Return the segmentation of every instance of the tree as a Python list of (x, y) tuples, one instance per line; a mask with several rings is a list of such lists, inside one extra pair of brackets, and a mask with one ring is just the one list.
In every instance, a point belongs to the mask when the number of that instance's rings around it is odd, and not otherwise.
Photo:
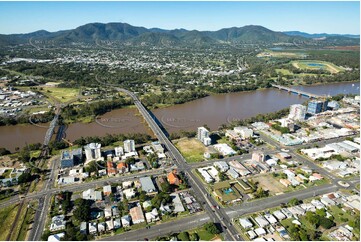
[(18, 183), (20, 184), (24, 183), (29, 182), (32, 180), (32, 176), (29, 172), (25, 172), (21, 174), (18, 178)]
[(199, 237), (197, 233), (195, 232), (191, 234), (190, 235), (190, 240), (193, 241), (198, 241), (199, 239)]
[(205, 224), (203, 228), (208, 232), (212, 234), (219, 234), (221, 232), (216, 225), (212, 222), (209, 222)]
[(321, 227), (322, 226), (325, 229), (329, 229), (334, 226), (335, 226), (335, 224), (331, 219), (324, 217), (320, 217), (319, 223)]
[(0, 148), (0, 156), (11, 154), (12, 153), (8, 150), (4, 148)]
[(292, 198), (288, 203), (289, 206), (295, 206), (301, 203), (300, 202), (297, 198)]
[(256, 199), (257, 198), (268, 197), (269, 195), (269, 191), (264, 190), (263, 188), (259, 186), (256, 191), (254, 195)]
[(90, 201), (83, 199), (77, 201), (78, 204), (76, 209), (74, 210), (73, 214), (74, 218), (78, 220), (79, 221), (89, 221), (90, 219), (90, 212), (91, 210)]
[(220, 181), (224, 181), (228, 180), (228, 176), (224, 173), (226, 172), (221, 172), (220, 171), (219, 176)]
[(147, 196), (145, 191), (142, 191), (139, 196), (139, 200), (142, 202), (146, 201), (148, 198), (148, 196)]
[(184, 231), (180, 233), (179, 236), (180, 237), (182, 241), (190, 241), (189, 234), (187, 231)]

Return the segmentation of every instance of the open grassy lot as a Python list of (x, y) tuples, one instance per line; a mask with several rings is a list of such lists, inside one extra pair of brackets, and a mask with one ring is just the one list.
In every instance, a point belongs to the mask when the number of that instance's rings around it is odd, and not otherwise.
[[(189, 235), (196, 233), (197, 233), (199, 237), (199, 241), (207, 241), (218, 240), (222, 240), (220, 236), (219, 235), (215, 235), (208, 232), (202, 227), (201, 227), (199, 228), (198, 228), (191, 230), (188, 231)], [(182, 237), (178, 235), (177, 238), (181, 240), (182, 240)], [(184, 242), (184, 239), (183, 240)]]
[(180, 140), (176, 143), (176, 146), (187, 161), (188, 162), (199, 162), (204, 160), (203, 155), (206, 150), (205, 146), (199, 141), (198, 140), (194, 138), (190, 139), (189, 138), (185, 138)]
[(77, 97), (79, 92), (79, 89), (73, 88), (68, 88), (50, 87), (43, 87), (43, 89), (41, 92), (45, 95), (54, 98), (63, 103), (68, 102), (73, 99)]
[(258, 182), (261, 187), (265, 190), (269, 190), (270, 191), (270, 195), (274, 195), (278, 193), (284, 192), (288, 189), (278, 181), (280, 180), (275, 178), (270, 174), (266, 174), (266, 175), (254, 177), (251, 179), (255, 182)]
[(283, 58), (304, 58), (307, 56), (303, 53), (299, 52), (294, 52), (278, 51), (266, 50), (263, 52), (258, 54), (257, 57), (266, 57)]
[(341, 71), (343, 71), (343, 69), (329, 62), (314, 60), (299, 60), (295, 61), (292, 61), (291, 64), (295, 67), (302, 70), (320, 70), (322, 69), (327, 71), (333, 74), (333, 73), (337, 73)]
[(16, 204), (14, 205), (0, 209), (0, 241), (4, 241), (6, 240), (9, 233), (11, 233), (10, 229), (14, 221), (15, 217), (17, 213), (18, 207), (20, 205)]
[(275, 69), (276, 73), (279, 74), (279, 73), (283, 75), (293, 75), (293, 73), (287, 69)]

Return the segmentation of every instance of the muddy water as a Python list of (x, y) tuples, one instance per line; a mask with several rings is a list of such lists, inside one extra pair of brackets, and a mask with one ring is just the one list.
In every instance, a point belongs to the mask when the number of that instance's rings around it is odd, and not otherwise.
[[(165, 108), (157, 109), (153, 111), (157, 118), (161, 121), (169, 133), (181, 130), (194, 130), (199, 126), (206, 124), (213, 130), (218, 128), (222, 124), (241, 119), (247, 118), (262, 113), (273, 112), (287, 107), (292, 104), (303, 103), (309, 99), (274, 89), (262, 90), (214, 95), (186, 103)], [(152, 133), (135, 108), (126, 108), (112, 111), (100, 117), (94, 122), (88, 124), (80, 123), (70, 124), (66, 131), (66, 138), (72, 141), (83, 136), (103, 136), (107, 134), (128, 133)], [(4, 147), (12, 151), (17, 147), (22, 147), (28, 144), (39, 142), (43, 142), (47, 128), (34, 126), (28, 125), (4, 126), (0, 128), (0, 147)], [(360, 84), (356, 82), (354, 83), (345, 83), (325, 84), (313, 86), (298, 86), (294, 88), (317, 94), (335, 95), (341, 93), (359, 93)]]

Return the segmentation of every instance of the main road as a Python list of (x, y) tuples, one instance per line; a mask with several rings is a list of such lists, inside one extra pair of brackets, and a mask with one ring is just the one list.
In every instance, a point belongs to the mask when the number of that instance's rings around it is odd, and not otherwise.
[(151, 116), (149, 112), (144, 107), (141, 102), (135, 94), (125, 89), (121, 88), (116, 88), (118, 91), (123, 92), (130, 96), (133, 100), (136, 106), (160, 142), (165, 146), (169, 153), (171, 157), (175, 162), (178, 167), (179, 171), (183, 172), (188, 180), (187, 181), (191, 186), (197, 198), (202, 200), (206, 202), (203, 207), (210, 217), (212, 222), (216, 223), (221, 224), (223, 228), (223, 233), (224, 239), (228, 241), (232, 240), (236, 240), (237, 234), (237, 230), (233, 226), (229, 224), (230, 221), (224, 209), (223, 208), (215, 209), (216, 203), (210, 195), (205, 190), (202, 184), (191, 171), (191, 166), (189, 166), (184, 158), (173, 144), (164, 133), (156, 122), (155, 117)]

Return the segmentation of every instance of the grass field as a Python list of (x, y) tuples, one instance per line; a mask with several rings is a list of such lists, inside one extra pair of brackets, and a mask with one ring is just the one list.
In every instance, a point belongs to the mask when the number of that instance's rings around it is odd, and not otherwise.
[(307, 56), (303, 53), (299, 52), (292, 52), (278, 51), (266, 50), (263, 52), (258, 54), (257, 57), (267, 57), (284, 58), (304, 58)]
[(18, 207), (20, 205), (16, 204), (14, 205), (0, 209), (0, 241), (4, 241), (6, 240), (9, 233), (11, 232), (10, 229), (14, 221), (15, 217), (17, 213)]
[[(218, 239), (222, 239), (218, 236), (220, 235), (215, 235), (210, 233), (203, 229), (203, 227), (199, 227), (201, 228), (198, 228), (191, 230), (188, 231), (189, 235), (194, 234), (192, 233), (197, 233), (199, 237), (199, 241), (209, 241)], [(177, 238), (181, 240), (181, 238), (178, 234)]]
[(45, 95), (54, 98), (63, 103), (68, 102), (73, 99), (77, 97), (79, 92), (79, 89), (73, 88), (68, 88), (50, 87), (43, 87), (43, 89), (41, 92)]
[(205, 146), (199, 141), (194, 138), (190, 139), (187, 138), (179, 140), (176, 144), (176, 146), (187, 161), (188, 162), (199, 162), (204, 160), (204, 159), (203, 155), (206, 150)]
[(264, 190), (268, 190), (270, 191), (270, 195), (274, 195), (278, 193), (284, 192), (288, 189), (278, 181), (280, 180), (275, 178), (270, 174), (266, 174), (266, 175), (252, 178), (253, 181), (255, 182), (259, 182), (259, 186), (261, 186)]
[(329, 62), (313, 60), (298, 60), (296, 61), (292, 61), (291, 64), (295, 67), (302, 70), (318, 70), (322, 69), (326, 70), (331, 73), (337, 73), (341, 71), (343, 71), (343, 69)]
[(292, 72), (287, 69), (275, 69), (276, 73), (279, 74), (279, 73), (283, 75), (294, 75)]

